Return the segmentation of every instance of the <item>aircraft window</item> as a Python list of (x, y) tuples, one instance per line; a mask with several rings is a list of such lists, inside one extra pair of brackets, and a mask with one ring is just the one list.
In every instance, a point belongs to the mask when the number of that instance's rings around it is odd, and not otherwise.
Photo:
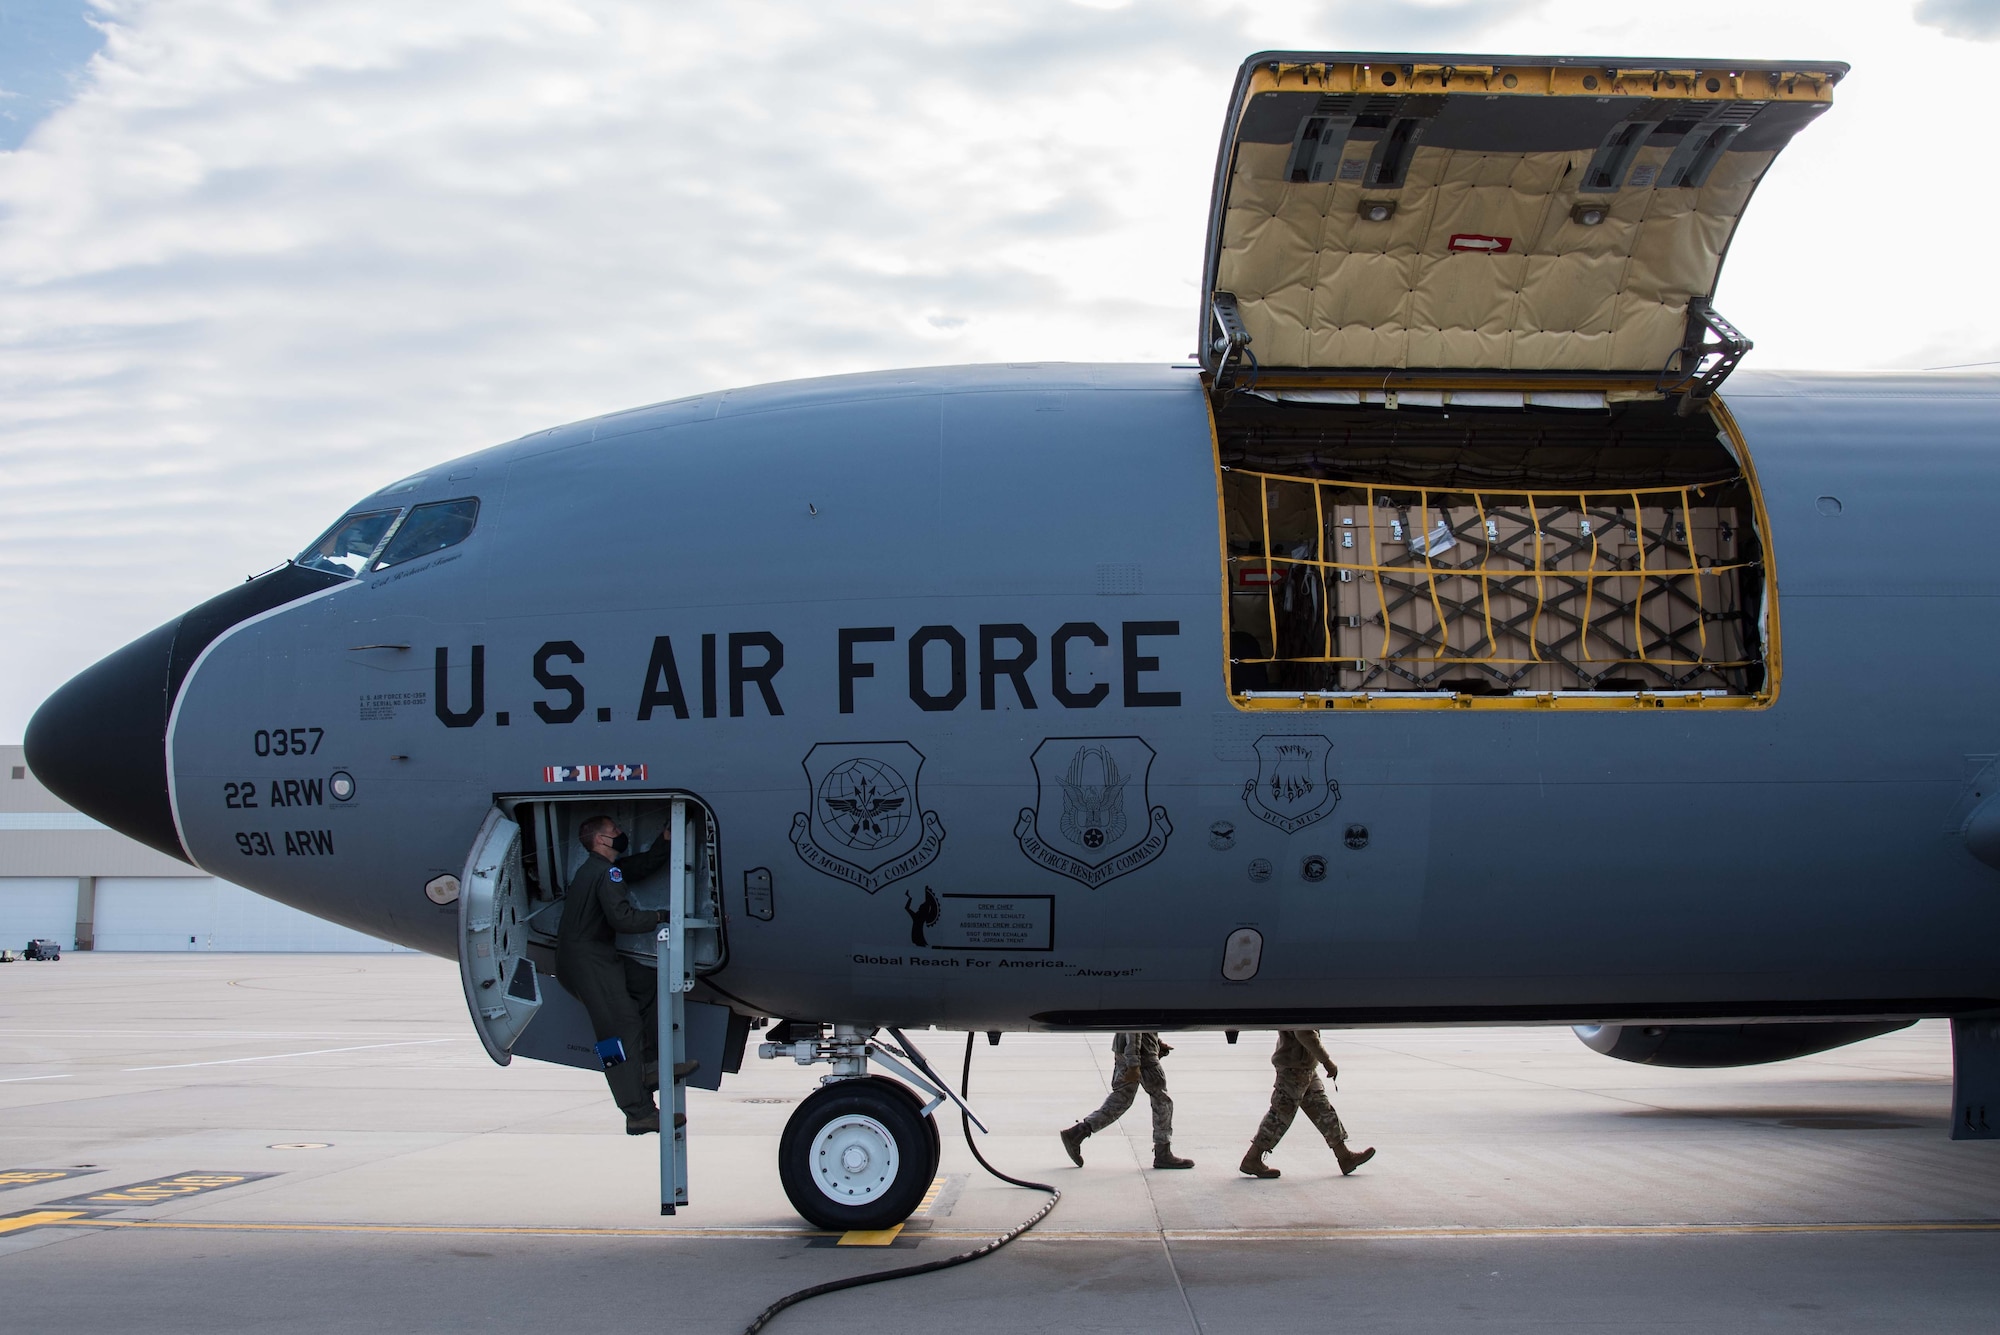
[(296, 558), (296, 564), (309, 569), (323, 570), (346, 576), (359, 575), (374, 554), (399, 511), (394, 509), (348, 514)]
[(416, 506), (392, 537), (376, 565), (376, 569), (385, 569), (457, 545), (468, 537), (476, 524), (479, 502), (475, 497)]

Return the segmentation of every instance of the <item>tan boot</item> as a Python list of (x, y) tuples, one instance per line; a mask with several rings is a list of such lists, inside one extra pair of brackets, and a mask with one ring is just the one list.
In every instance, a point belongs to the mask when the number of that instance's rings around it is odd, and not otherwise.
[(1333, 1144), (1332, 1148), (1343, 1176), (1348, 1175), (1373, 1158), (1376, 1152), (1373, 1146), (1358, 1152), (1350, 1150), (1344, 1142)]
[(1081, 1167), (1085, 1165), (1081, 1152), (1081, 1143), (1093, 1133), (1086, 1124), (1080, 1122), (1061, 1132), (1060, 1137), (1066, 1152), (1076, 1166)]
[(1188, 1169), (1194, 1167), (1194, 1160), (1175, 1156), (1169, 1142), (1158, 1142), (1154, 1146), (1153, 1168), (1157, 1170), (1170, 1169)]
[(1246, 1175), (1261, 1179), (1275, 1179), (1281, 1176), (1281, 1171), (1264, 1163), (1265, 1151), (1252, 1147), (1244, 1156), (1239, 1166), (1239, 1170)]

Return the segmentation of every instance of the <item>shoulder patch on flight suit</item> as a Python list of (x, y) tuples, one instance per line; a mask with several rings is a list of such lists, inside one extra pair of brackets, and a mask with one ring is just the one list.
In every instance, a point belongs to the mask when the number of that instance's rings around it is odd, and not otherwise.
[(615, 883), (622, 883), (623, 879), (622, 873), (618, 867), (614, 866), (609, 869), (608, 874), (610, 880)]

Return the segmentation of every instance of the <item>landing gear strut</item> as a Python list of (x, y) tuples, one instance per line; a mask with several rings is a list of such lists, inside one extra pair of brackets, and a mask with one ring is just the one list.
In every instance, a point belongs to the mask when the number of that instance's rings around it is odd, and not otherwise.
[[(816, 1037), (761, 1044), (758, 1055), (767, 1059), (789, 1056), (802, 1065), (828, 1062), (834, 1071), (793, 1113), (780, 1140), (780, 1179), (794, 1208), (815, 1226), (837, 1231), (886, 1229), (902, 1222), (917, 1208), (942, 1159), (940, 1133), (933, 1113), (948, 1100), (963, 1109), (974, 1124), (984, 1127), (907, 1038), (893, 1027), (894, 1045), (876, 1039), (873, 1029), (835, 1024), (831, 1030), (810, 1026)], [(908, 1085), (867, 1072), (871, 1060), (902, 1077)]]

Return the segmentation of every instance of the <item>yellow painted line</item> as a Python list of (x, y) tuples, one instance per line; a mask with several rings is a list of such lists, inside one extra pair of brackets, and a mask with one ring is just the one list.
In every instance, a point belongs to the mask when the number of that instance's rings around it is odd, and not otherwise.
[[(1599, 1226), (1382, 1228), (1272, 1229), (1230, 1231), (1166, 1230), (1164, 1235), (1171, 1241), (1384, 1241), (1407, 1240), (1595, 1238), (1681, 1236), (1725, 1236), (1767, 1234), (1899, 1233), (1918, 1232), (2000, 1232), (2000, 1221), (1887, 1221), (1842, 1223), (1741, 1223), (1613, 1225)], [(1134, 1237), (1151, 1238), (1160, 1234), (1140, 1233)], [(1094, 1235), (1077, 1234), (1069, 1236), (1077, 1240)]]
[(0, 1235), (36, 1227), (60, 1223), (86, 1217), (86, 1211), (38, 1211), (10, 1217), (0, 1218)]
[(149, 1206), (259, 1180), (273, 1174), (186, 1173), (172, 1177), (107, 1189), (76, 1198), (78, 1203), (95, 1206)]
[(912, 1213), (912, 1218), (924, 1217), (934, 1205), (941, 1193), (945, 1183), (944, 1177), (940, 1175), (934, 1178), (921, 1201)]
[(236, 1231), (368, 1233), (474, 1236), (561, 1236), (617, 1238), (802, 1239), (836, 1235), (803, 1228), (612, 1228), (569, 1226), (402, 1225), (351, 1223), (306, 1223), (96, 1219), (92, 1226), (116, 1228)]
[[(1924, 1221), (1650, 1224), (1575, 1226), (1356, 1228), (1281, 1228), (1226, 1230), (1037, 1230), (1023, 1240), (1124, 1242), (1133, 1241), (1224, 1242), (1459, 1240), (1869, 1233), (2000, 1232), (2000, 1220)], [(798, 1240), (835, 1235), (815, 1230), (774, 1227), (630, 1228), (255, 1222), (95, 1219), (80, 1226), (107, 1228), (273, 1232), (369, 1233), (473, 1236), (529, 1236), (733, 1240)], [(927, 1231), (924, 1237), (949, 1240), (993, 1238), (995, 1230), (951, 1229)], [(45, 1223), (78, 1216), (48, 1213), (0, 1220), (0, 1228), (33, 1226), (23, 1220)]]
[(903, 1230), (904, 1225), (900, 1223), (890, 1228), (879, 1230), (851, 1230), (842, 1235), (836, 1245), (841, 1246), (882, 1247), (890, 1245)]
[(0, 1188), (45, 1184), (63, 1180), (76, 1174), (76, 1170), (9, 1170), (0, 1172)]

